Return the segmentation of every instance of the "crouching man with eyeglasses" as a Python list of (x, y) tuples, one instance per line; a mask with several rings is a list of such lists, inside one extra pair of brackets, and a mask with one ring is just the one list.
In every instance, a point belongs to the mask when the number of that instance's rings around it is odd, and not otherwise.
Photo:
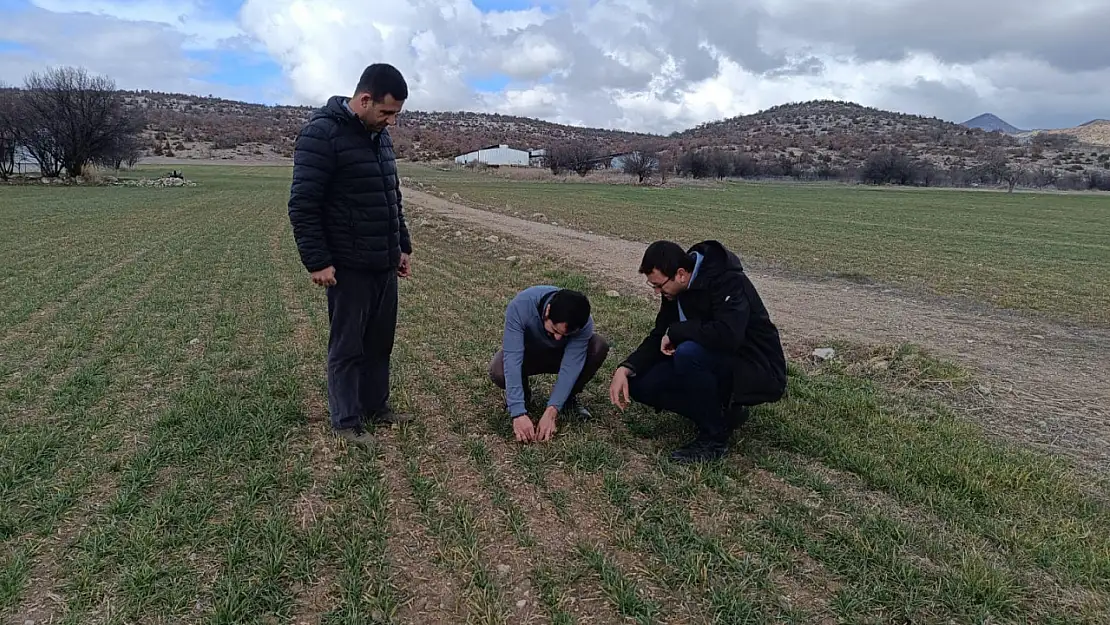
[(663, 299), (652, 331), (615, 372), (610, 387), (610, 400), (623, 411), (631, 399), (661, 411), (666, 409), (689, 419), (698, 427), (698, 437), (672, 454), (671, 459), (682, 463), (717, 459), (727, 454), (727, 443), (733, 431), (747, 420), (749, 406), (778, 401), (786, 391), (786, 365), (779, 334), (753, 284), (745, 274), (739, 258), (717, 241), (704, 241), (687, 250), (670, 241), (658, 241), (648, 246), (638, 270)]
[[(516, 295), (506, 309), (502, 349), (496, 353), (489, 367), (489, 376), (498, 387), (506, 391), (506, 401), (516, 439), (521, 442), (548, 441), (555, 434), (557, 417), (561, 414), (576, 414), (584, 419), (591, 416), (588, 410), (579, 403), (578, 395), (599, 370), (608, 354), (609, 347), (605, 340), (595, 333), (589, 300), (585, 295), (576, 291), (543, 285), (526, 288)], [(528, 377), (545, 373), (558, 375), (546, 407), (538, 423), (533, 422), (528, 410), (532, 397)]]

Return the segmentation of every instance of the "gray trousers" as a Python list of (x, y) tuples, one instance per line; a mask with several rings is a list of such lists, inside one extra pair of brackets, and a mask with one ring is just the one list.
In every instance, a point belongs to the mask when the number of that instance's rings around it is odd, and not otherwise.
[(336, 268), (336, 285), (327, 288), (330, 329), (327, 364), (328, 400), (332, 426), (337, 429), (357, 427), (362, 419), (385, 407), (389, 399), (390, 373), (390, 360), (394, 344), (398, 305), (398, 278), (395, 270), (375, 272)]

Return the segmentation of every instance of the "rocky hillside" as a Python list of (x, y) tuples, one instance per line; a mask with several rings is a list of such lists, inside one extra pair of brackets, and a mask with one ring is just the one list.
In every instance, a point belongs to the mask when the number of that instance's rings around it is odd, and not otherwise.
[(786, 158), (809, 168), (823, 167), (840, 170), (858, 168), (875, 152), (894, 148), (910, 158), (944, 168), (976, 165), (1000, 153), (1018, 155), (1024, 151), (1015, 138), (1005, 134), (967, 127), (944, 120), (881, 110), (847, 102), (822, 100), (776, 106), (758, 113), (705, 124), (671, 136), (681, 151), (710, 148), (746, 153), (758, 161), (768, 162)]
[[(309, 107), (274, 107), (219, 99), (144, 91), (123, 93), (127, 106), (144, 111), (149, 121), (147, 136), (151, 154), (178, 157), (230, 159), (247, 158), (263, 159), (291, 157), (295, 136), (315, 108)], [(424, 160), (449, 157), (484, 146), (503, 143), (524, 149), (542, 148), (559, 141), (588, 142), (607, 152), (624, 151), (652, 136), (603, 129), (585, 128), (556, 124), (529, 118), (461, 112), (436, 112), (405, 111), (399, 116), (397, 128), (390, 130), (401, 158)]]
[[(560, 142), (590, 143), (602, 154), (646, 148), (661, 152), (672, 164), (696, 154), (736, 164), (734, 175), (750, 175), (852, 178), (878, 153), (895, 153), (922, 167), (950, 173), (949, 179), (963, 178), (966, 172), (1007, 163), (1043, 173), (1042, 178), (1108, 168), (1107, 149), (1082, 145), (1080, 141), (1110, 146), (1106, 136), (1110, 122), (1098, 122), (1060, 132), (1037, 132), (1021, 137), (966, 126), (938, 119), (881, 110), (846, 102), (824, 100), (781, 105), (757, 113), (704, 124), (666, 137), (556, 124), (528, 118), (463, 112), (403, 112), (393, 133), (400, 157), (415, 160), (444, 159), (486, 145), (503, 143), (526, 149), (544, 148)], [(274, 107), (202, 97), (144, 92), (125, 92), (126, 105), (143, 111), (149, 120), (145, 141), (149, 155), (201, 159), (267, 160), (290, 158), (296, 133), (314, 109), (307, 107)]]
[(1104, 119), (1095, 119), (1073, 128), (1059, 129), (1040, 131), (1048, 134), (1069, 135), (1073, 136), (1081, 143), (1096, 146), (1110, 147), (1110, 120)]

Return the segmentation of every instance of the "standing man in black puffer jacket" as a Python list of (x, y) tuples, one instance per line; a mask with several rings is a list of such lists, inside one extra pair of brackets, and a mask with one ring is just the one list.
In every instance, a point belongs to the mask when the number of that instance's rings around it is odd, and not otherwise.
[(411, 241), (402, 210), (402, 199), (393, 146), (387, 126), (394, 124), (408, 94), (407, 82), (396, 68), (387, 64), (372, 64), (365, 69), (353, 97), (333, 96), (304, 126), (295, 143), (293, 176), (288, 211), (300, 257), (315, 284), (326, 287), (330, 328), (327, 364), (328, 400), (331, 424), (335, 432), (350, 442), (361, 444), (369, 442), (364, 423), (401, 423), (411, 417), (394, 413), (389, 405), (390, 359), (394, 343), (398, 306), (398, 278), (410, 276)]

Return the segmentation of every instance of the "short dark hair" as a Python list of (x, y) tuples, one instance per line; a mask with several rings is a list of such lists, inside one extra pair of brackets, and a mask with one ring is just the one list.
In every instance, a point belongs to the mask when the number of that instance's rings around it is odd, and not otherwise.
[(657, 269), (668, 278), (674, 278), (679, 268), (689, 271), (693, 271), (695, 264), (695, 259), (676, 243), (671, 241), (661, 240), (649, 245), (644, 254), (638, 272), (647, 276)]
[(568, 333), (573, 333), (583, 328), (588, 322), (591, 312), (591, 305), (589, 299), (583, 293), (568, 289), (560, 289), (553, 294), (548, 302), (549, 308), (547, 316), (554, 323), (566, 323)]
[(374, 102), (380, 102), (386, 95), (390, 95), (399, 102), (408, 99), (408, 90), (407, 83), (399, 70), (395, 67), (386, 63), (376, 63), (368, 66), (362, 74), (356, 90), (356, 94), (367, 93), (371, 95)]

